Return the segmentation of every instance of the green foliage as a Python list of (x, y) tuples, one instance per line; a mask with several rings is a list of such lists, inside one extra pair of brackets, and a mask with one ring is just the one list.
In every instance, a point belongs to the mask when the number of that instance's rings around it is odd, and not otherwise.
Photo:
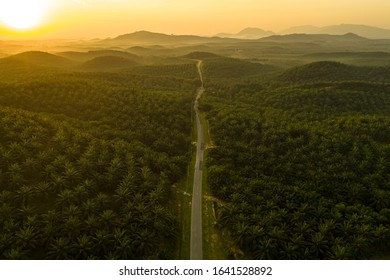
[(30, 51), (8, 57), (0, 60), (0, 65), (5, 66), (9, 66), (17, 64), (26, 65), (26, 66), (30, 65), (34, 65), (52, 67), (62, 67), (74, 65), (74, 61), (62, 57), (44, 52), (34, 51)]
[(159, 65), (155, 65), (141, 66), (134, 69), (134, 73), (151, 76), (157, 76), (161, 78), (164, 77), (169, 77), (170, 79), (174, 78), (177, 81), (175, 85), (179, 85), (178, 78), (183, 79), (198, 81), (198, 74), (197, 70), (195, 66), (195, 62), (191, 63), (179, 64)]
[(172, 185), (178, 182), (186, 173), (186, 168), (191, 156), (190, 151), (191, 106), (195, 87), (192, 79), (184, 79), (170, 76), (163, 72), (156, 76), (125, 73), (67, 73), (53, 72), (42, 80), (39, 75), (26, 76), (24, 80), (15, 83), (13, 79), (0, 83), (0, 258), (5, 259), (164, 259), (173, 257), (179, 228), (172, 206)]
[(205, 77), (213, 81), (221, 79), (240, 79), (258, 76), (265, 74), (271, 73), (275, 71), (275, 67), (269, 65), (251, 62), (233, 58), (223, 57), (217, 57), (213, 58), (212, 56), (204, 62), (204, 66), (203, 68)]
[(210, 59), (220, 58), (218, 57), (221, 57), (213, 53), (207, 52), (202, 52), (198, 51), (196, 52), (192, 52), (184, 56), (185, 58), (201, 60)]
[[(227, 81), (209, 85), (200, 105), (209, 120), (214, 147), (209, 151), (207, 160), (209, 185), (216, 197), (224, 202), (217, 210), (219, 227), (230, 236), (236, 246), (245, 253), (245, 258), (256, 259), (365, 259), (390, 246), (389, 208), (390, 210), (390, 85), (386, 83), (371, 83), (348, 72), (349, 77), (356, 81), (336, 82), (305, 83), (305, 77), (296, 74), (296, 79), (301, 81), (301, 86), (280, 87), (263, 85), (254, 90), (256, 83), (236, 83)], [(303, 67), (314, 71), (313, 77), (328, 67), (351, 67), (337, 64), (320, 63)], [(341, 79), (339, 73), (333, 74)]]
[(367, 81), (374, 81), (381, 82), (390, 80), (390, 67), (377, 67), (357, 66), (353, 66), (331, 61), (320, 61), (297, 67), (289, 70), (282, 74), (277, 80), (280, 83), (297, 84), (301, 84), (315, 82), (344, 81), (356, 80)]
[(101, 71), (116, 70), (121, 69), (130, 68), (136, 65), (137, 65), (137, 63), (126, 58), (117, 56), (101, 56), (94, 58), (84, 63), (81, 67), (81, 69), (86, 70), (93, 71), (93, 70), (97, 71)]

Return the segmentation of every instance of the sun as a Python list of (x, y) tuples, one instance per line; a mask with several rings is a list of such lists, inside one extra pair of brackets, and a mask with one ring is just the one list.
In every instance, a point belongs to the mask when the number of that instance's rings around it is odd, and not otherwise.
[(23, 31), (33, 29), (37, 27), (42, 24), (45, 17), (48, 11), (49, 7), (49, 0), (2, 0), (0, 3), (0, 22), (4, 25), (11, 29)]

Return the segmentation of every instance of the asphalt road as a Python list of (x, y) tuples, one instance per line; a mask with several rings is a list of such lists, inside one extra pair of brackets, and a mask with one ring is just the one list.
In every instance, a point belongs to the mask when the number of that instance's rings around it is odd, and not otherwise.
[(192, 201), (191, 224), (190, 254), (190, 260), (200, 260), (203, 258), (202, 239), (202, 173), (202, 169), (204, 153), (204, 133), (202, 124), (200, 120), (199, 112), (198, 107), (198, 100), (204, 92), (202, 70), (201, 72), (202, 61), (199, 61), (197, 65), (198, 70), (201, 82), (202, 82), (201, 87), (197, 91), (197, 95), (194, 106), (196, 120), (197, 126), (197, 148), (195, 170), (194, 174), (193, 191)]

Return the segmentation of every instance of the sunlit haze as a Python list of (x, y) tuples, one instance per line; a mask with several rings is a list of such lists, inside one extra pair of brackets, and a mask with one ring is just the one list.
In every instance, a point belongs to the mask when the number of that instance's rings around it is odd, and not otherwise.
[(51, 38), (96, 38), (110, 37), (139, 30), (146, 30), (165, 33), (211, 35), (221, 32), (237, 32), (246, 27), (256, 27), (277, 32), (293, 26), (306, 25), (320, 26), (345, 23), (370, 25), (385, 28), (390, 28), (388, 13), (390, 9), (390, 0), (321, 0), (317, 1), (301, 0), (290, 1), (286, 0), (168, 0), (39, 0), (32, 1), (25, 0), (0, 0), (0, 38), (16, 37)]
[(46, 12), (48, 12), (49, 8), (48, 2), (45, 0), (30, 1), (26, 0), (14, 0), (10, 1), (4, 1), (0, 2), (0, 18), (2, 23), (12, 29), (20, 30), (24, 30), (31, 29), (43, 23), (42, 22)]

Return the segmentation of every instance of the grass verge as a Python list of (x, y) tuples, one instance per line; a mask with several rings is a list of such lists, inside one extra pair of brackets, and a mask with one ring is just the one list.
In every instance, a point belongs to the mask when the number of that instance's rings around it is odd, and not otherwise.
[(193, 117), (192, 135), (191, 160), (188, 166), (187, 176), (180, 182), (176, 192), (177, 209), (179, 224), (180, 222), (180, 228), (178, 244), (177, 248), (176, 259), (181, 260), (190, 260), (190, 245), (191, 223), (191, 208), (193, 185), (194, 174), (196, 159), (196, 147), (195, 143), (197, 138), (197, 130), (195, 118)]
[[(207, 183), (208, 174), (207, 167), (207, 161), (208, 149), (206, 149), (204, 153), (203, 179), (202, 188), (203, 193), (202, 206), (203, 239), (203, 259), (208, 260), (223, 260), (227, 259), (224, 248), (222, 239), (221, 234), (216, 227), (216, 218), (214, 205), (216, 200), (212, 196), (211, 191)], [(211, 146), (211, 141), (209, 133), (208, 123), (206, 119), (204, 114), (200, 111), (200, 116), (204, 131), (204, 139), (206, 148)]]

